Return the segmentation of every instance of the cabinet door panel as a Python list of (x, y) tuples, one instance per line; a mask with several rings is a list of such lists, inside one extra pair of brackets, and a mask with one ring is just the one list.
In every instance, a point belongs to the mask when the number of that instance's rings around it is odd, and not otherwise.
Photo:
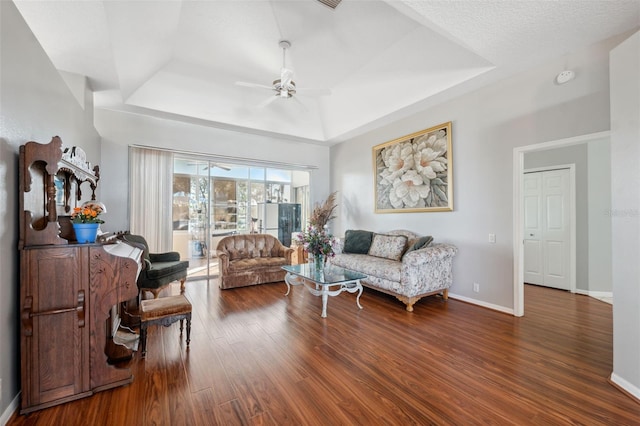
[[(77, 247), (29, 249), (22, 252), (25, 257), (23, 265), (25, 278), (21, 297), (23, 309), (23, 324), (29, 317), (32, 327), (31, 335), (23, 328), (23, 356), (27, 359), (23, 368), (23, 378), (28, 383), (23, 383), (23, 405), (38, 405), (69, 397), (89, 391), (88, 368), (88, 322), (83, 320), (87, 309), (86, 302), (88, 277), (86, 265), (86, 249)], [(25, 318), (25, 311), (29, 311)]]

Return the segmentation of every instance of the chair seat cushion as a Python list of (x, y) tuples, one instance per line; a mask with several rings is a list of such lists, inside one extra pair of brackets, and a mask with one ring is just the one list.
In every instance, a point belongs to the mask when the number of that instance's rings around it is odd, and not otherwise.
[(147, 279), (154, 280), (169, 276), (182, 271), (186, 271), (189, 266), (189, 261), (171, 261), (169, 262), (153, 262), (151, 268), (144, 271)]
[(287, 259), (283, 257), (260, 257), (258, 258), (240, 259), (229, 262), (229, 271), (231, 272), (244, 271), (252, 269), (267, 268), (287, 265)]
[(190, 313), (192, 310), (192, 306), (188, 299), (182, 294), (178, 295), (158, 298), (156, 299), (142, 300), (140, 309), (141, 321), (150, 321), (152, 320), (175, 315)]

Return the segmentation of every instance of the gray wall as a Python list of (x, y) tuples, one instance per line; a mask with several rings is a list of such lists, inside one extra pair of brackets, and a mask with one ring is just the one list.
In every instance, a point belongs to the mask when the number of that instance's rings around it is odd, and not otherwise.
[(640, 31), (611, 51), (611, 117), (612, 211), (612, 237), (613, 319), (614, 323), (613, 336), (614, 362), (612, 380), (640, 399), (640, 186), (640, 78)]
[(589, 292), (612, 292), (613, 288), (612, 279), (612, 259), (611, 255), (612, 245), (611, 200), (611, 147), (610, 139), (590, 142), (588, 143), (588, 222), (589, 254), (588, 262)]
[(569, 164), (575, 164), (576, 184), (576, 287), (579, 292), (611, 292), (611, 258), (610, 254), (611, 238), (610, 230), (611, 224), (608, 214), (610, 207), (610, 183), (609, 144), (607, 140), (600, 140), (578, 145), (548, 150), (525, 153), (524, 160), (524, 169), (530, 169)]
[(92, 124), (93, 116), (91, 96), (86, 96), (89, 101), (84, 110), (71, 92), (63, 79), (53, 66), (12, 2), (0, 1), (0, 8), (0, 166), (0, 286), (0, 378), (2, 382), (2, 392), (0, 396), (0, 417), (17, 397), (20, 388), (19, 377), (19, 258), (17, 249), (18, 237), (18, 171), (17, 167), (19, 146), (31, 140), (47, 144), (55, 134), (60, 136), (65, 146), (81, 146), (93, 163), (100, 163), (99, 137)]
[[(337, 190), (340, 198), (334, 231), (338, 236), (350, 227), (378, 231), (402, 228), (433, 235), (435, 240), (453, 243), (460, 249), (454, 263), (452, 293), (509, 311), (513, 309), (513, 150), (518, 147), (609, 130), (609, 90), (608, 53), (623, 37), (618, 37), (533, 68), (528, 71), (469, 94), (464, 95), (333, 147), (331, 153), (332, 168), (331, 172), (332, 190)], [(452, 121), (454, 212), (374, 214), (373, 196), (372, 146), (448, 121)], [(575, 70), (578, 78), (562, 86), (554, 84), (554, 76), (568, 64)], [(488, 243), (489, 233), (496, 234), (496, 244)], [(473, 292), (473, 282), (480, 283), (480, 293)]]

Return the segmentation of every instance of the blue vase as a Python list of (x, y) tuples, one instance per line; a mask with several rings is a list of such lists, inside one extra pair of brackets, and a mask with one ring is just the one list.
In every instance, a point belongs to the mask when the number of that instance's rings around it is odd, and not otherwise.
[(75, 231), (76, 241), (79, 243), (95, 243), (97, 236), (98, 229), (99, 225), (98, 223), (73, 223), (74, 233)]

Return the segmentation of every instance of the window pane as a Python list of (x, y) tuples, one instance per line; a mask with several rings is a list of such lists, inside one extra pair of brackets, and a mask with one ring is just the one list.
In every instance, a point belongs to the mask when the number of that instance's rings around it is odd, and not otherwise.
[(267, 181), (284, 182), (291, 182), (292, 178), (291, 177), (291, 170), (270, 169), (266, 169), (267, 176), (266, 179)]
[(268, 232), (282, 241), (287, 239), (294, 230), (281, 224), (292, 222), (291, 218), (282, 219), (286, 207), (294, 210), (296, 223), (305, 224), (308, 213), (309, 172), (241, 165), (219, 162), (185, 156), (174, 158), (174, 180), (172, 213), (174, 250), (179, 251), (182, 257), (190, 260), (189, 279), (205, 275), (210, 276), (217, 273), (217, 263), (215, 259), (215, 250), (218, 242), (226, 235), (233, 233)]
[(265, 177), (265, 169), (261, 167), (262, 168), (251, 168), (250, 171), (250, 179), (264, 181)]

